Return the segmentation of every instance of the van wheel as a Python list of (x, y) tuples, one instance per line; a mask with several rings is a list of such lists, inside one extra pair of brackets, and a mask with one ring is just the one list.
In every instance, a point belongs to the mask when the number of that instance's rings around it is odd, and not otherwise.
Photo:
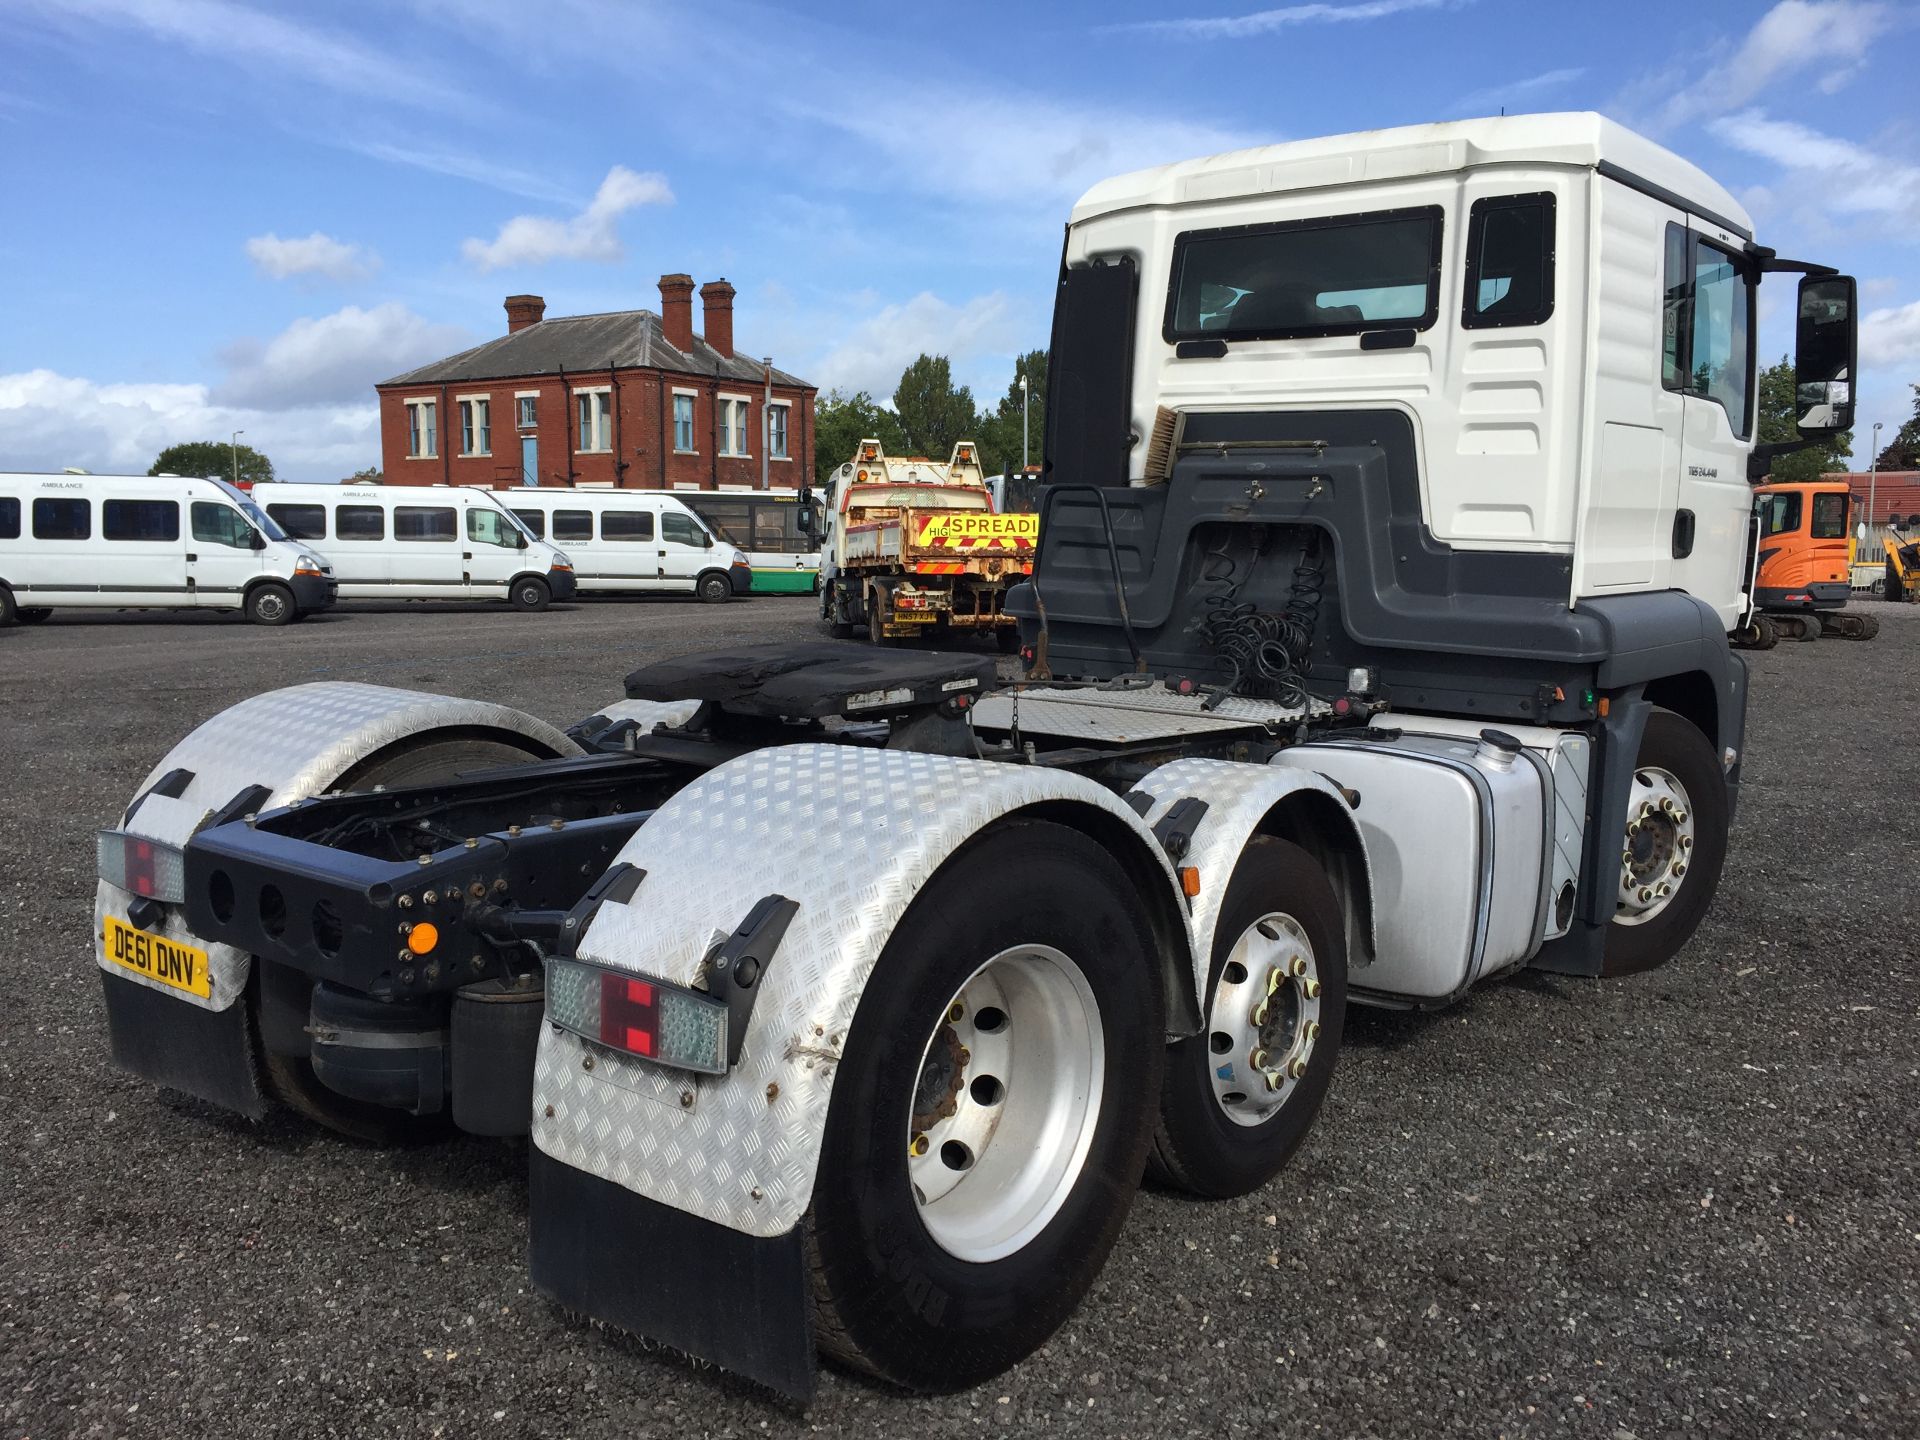
[[(439, 1115), (423, 1116), (342, 1096), (317, 1079), (308, 1056), (278, 1054), (261, 1043), (259, 1050), (268, 1090), (281, 1104), (328, 1130), (369, 1144), (388, 1144), (429, 1137), (446, 1129), (452, 1106)], [(546, 757), (500, 741), (477, 739), (428, 740), (379, 755), (348, 772), (335, 787), (341, 790), (366, 790), (380, 784), (391, 787), (433, 783), (469, 773), (535, 762)], [(248, 988), (254, 1023), (258, 1027), (261, 981), (257, 975)]]
[(1015, 821), (987, 831), (938, 871), (893, 931), (841, 1047), (806, 1229), (819, 1345), (828, 1357), (921, 1393), (958, 1391), (995, 1376), (1036, 1350), (1070, 1316), (1100, 1272), (1136, 1192), (1152, 1123), (1162, 1055), (1163, 998), (1149, 916), (1134, 884), (1105, 848), (1063, 824)]
[(10, 590), (4, 586), (0, 586), (0, 625), (6, 625), (14, 622), (17, 612), (17, 607)]
[(1286, 1165), (1311, 1130), (1329, 1088), (1344, 1028), (1347, 983), (1344, 926), (1338, 901), (1320, 865), (1302, 847), (1276, 839), (1257, 836), (1244, 851), (1228, 883), (1215, 933), (1205, 1030), (1168, 1047), (1158, 1132), (1148, 1162), (1149, 1174), (1176, 1187), (1211, 1198), (1245, 1195), (1266, 1183)]
[(729, 577), (719, 572), (705, 572), (699, 579), (696, 586), (696, 595), (702, 602), (711, 604), (724, 602), (732, 598), (732, 585)]
[(1605, 941), (1603, 973), (1610, 976), (1650, 970), (1670, 960), (1693, 934), (1713, 900), (1725, 859), (1728, 827), (1726, 785), (1712, 746), (1696, 727), (1675, 712), (1656, 708), (1649, 717), (1636, 760), (1616, 894), (1616, 909)]
[(535, 576), (524, 576), (514, 581), (510, 594), (511, 603), (516, 610), (534, 612), (546, 610), (550, 604), (551, 592), (547, 582)]
[(296, 618), (297, 608), (293, 595), (288, 588), (277, 583), (268, 582), (257, 586), (246, 594), (244, 606), (245, 617), (252, 623), (265, 626), (284, 626)]

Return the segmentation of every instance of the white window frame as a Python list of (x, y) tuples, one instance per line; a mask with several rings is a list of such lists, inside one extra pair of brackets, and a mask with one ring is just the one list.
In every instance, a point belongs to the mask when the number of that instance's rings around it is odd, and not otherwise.
[[(748, 416), (752, 397), (721, 392), (716, 398), (720, 406), (720, 443), (718, 454), (724, 458), (751, 459), (748, 430)], [(739, 427), (737, 434), (742, 448), (733, 449), (736, 433), (733, 423), (736, 405), (738, 407)]]
[(670, 420), (673, 430), (673, 454), (699, 455), (697, 423), (698, 400), (699, 392), (695, 389), (674, 387), (671, 392), (676, 411), (681, 396), (689, 400), (691, 408), (688, 429), (689, 439), (693, 442), (687, 449), (679, 446), (677, 416)]
[[(439, 458), (437, 428), (437, 396), (408, 398), (403, 401), (408, 413), (409, 435), (409, 447), (406, 458), (416, 460), (430, 460)], [(432, 422), (422, 426), (422, 408), (432, 413)], [(427, 449), (420, 449), (423, 436)]]
[[(577, 388), (571, 391), (576, 431), (575, 454), (611, 454), (611, 386), (597, 386)], [(593, 439), (603, 443), (589, 444), (588, 427), (579, 423), (579, 406), (583, 399), (589, 401), (589, 413), (593, 421)]]
[[(792, 444), (791, 428), (792, 416), (792, 401), (775, 400), (767, 404), (767, 429), (766, 442), (769, 459), (775, 462), (790, 462), (792, 458), (791, 450)], [(783, 449), (777, 451), (773, 447), (773, 428), (771, 424), (772, 413), (776, 410), (783, 412), (780, 433)]]
[[(538, 429), (538, 400), (541, 392), (535, 391), (515, 392), (515, 422), (517, 430)], [(533, 417), (530, 421), (524, 417), (528, 410), (524, 403), (530, 400), (534, 402), (531, 411)]]
[[(491, 396), (487, 394), (469, 394), (455, 397), (460, 417), (460, 457), (491, 457)], [(470, 434), (483, 442), (480, 448), (470, 448)], [(473, 423), (476, 413), (475, 407), (479, 407), (477, 413), (480, 423)]]

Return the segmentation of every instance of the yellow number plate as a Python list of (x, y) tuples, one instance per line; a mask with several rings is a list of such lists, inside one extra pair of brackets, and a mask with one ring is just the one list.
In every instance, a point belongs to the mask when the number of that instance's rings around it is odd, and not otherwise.
[(205, 998), (211, 998), (211, 986), (206, 951), (137, 929), (111, 915), (104, 917), (104, 953), (109, 961), (130, 971), (170, 987)]

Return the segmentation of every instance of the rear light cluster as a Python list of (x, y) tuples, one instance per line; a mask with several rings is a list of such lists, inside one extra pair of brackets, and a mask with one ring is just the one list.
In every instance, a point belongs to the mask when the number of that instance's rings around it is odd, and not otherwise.
[(684, 988), (579, 961), (551, 959), (546, 976), (547, 1020), (585, 1039), (671, 1067), (721, 1075), (727, 1071), (728, 1009), (720, 1000)]
[(119, 830), (103, 830), (96, 833), (97, 868), (100, 879), (130, 893), (167, 903), (180, 903), (184, 898), (184, 855), (182, 849)]

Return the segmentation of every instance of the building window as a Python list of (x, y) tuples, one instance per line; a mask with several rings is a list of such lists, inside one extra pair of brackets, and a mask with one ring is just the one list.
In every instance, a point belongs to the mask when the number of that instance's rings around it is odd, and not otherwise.
[(520, 395), (516, 397), (517, 413), (517, 425), (519, 429), (537, 429), (537, 405), (538, 397), (534, 395)]
[(720, 434), (719, 454), (731, 457), (746, 457), (749, 453), (747, 447), (747, 424), (748, 400), (737, 397), (721, 397), (719, 401)]
[(85, 540), (91, 538), (91, 503), (83, 499), (57, 498), (36, 498), (32, 504), (32, 526), (34, 538), (42, 540)]
[(768, 410), (768, 452), (771, 459), (782, 460), (790, 459), (788, 433), (789, 406), (785, 404), (772, 404)]
[(575, 391), (578, 419), (578, 433), (577, 450), (582, 453), (603, 452), (611, 450), (610, 390)]
[(102, 527), (103, 538), (110, 541), (177, 541), (180, 533), (179, 504), (172, 501), (108, 499), (103, 504)]
[(435, 401), (428, 399), (405, 401), (409, 416), (409, 458), (433, 458), (437, 456), (437, 426)]
[(483, 398), (469, 398), (458, 401), (462, 436), (462, 454), (469, 456), (487, 456), (491, 454), (490, 417), (490, 401)]
[(694, 436), (695, 406), (695, 396), (689, 393), (676, 392), (673, 397), (673, 440), (675, 451), (692, 454), (696, 449)]

